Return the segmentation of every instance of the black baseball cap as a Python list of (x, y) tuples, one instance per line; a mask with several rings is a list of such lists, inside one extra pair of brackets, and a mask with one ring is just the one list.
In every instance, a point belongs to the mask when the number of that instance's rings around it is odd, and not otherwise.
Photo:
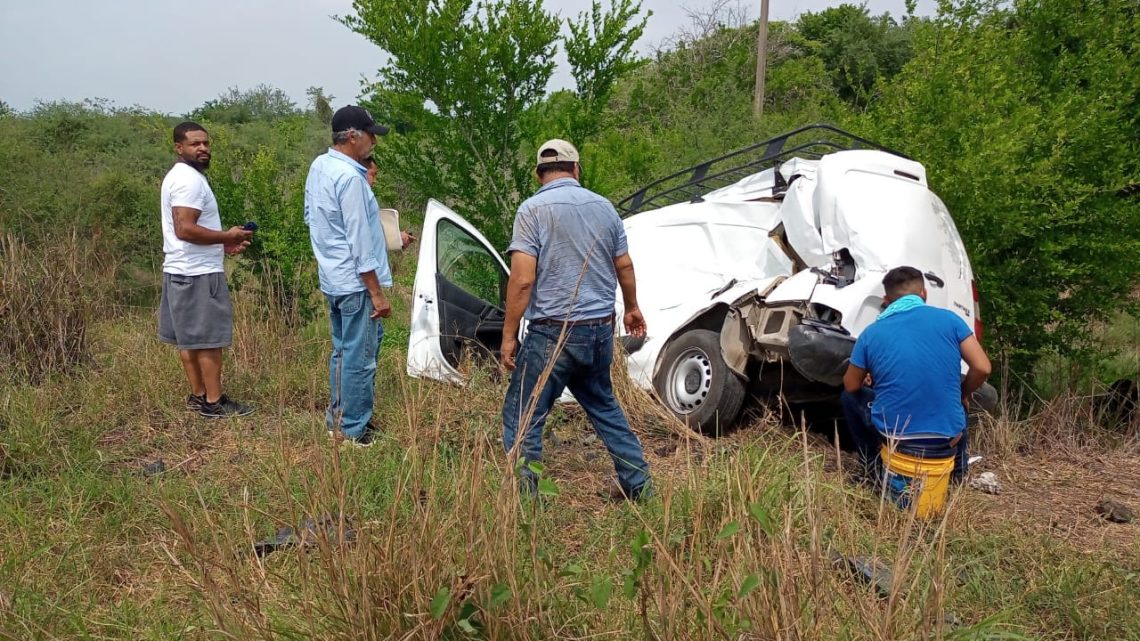
[(352, 129), (369, 132), (376, 135), (386, 135), (390, 128), (377, 124), (369, 112), (364, 108), (354, 105), (348, 105), (337, 110), (332, 117), (331, 126), (333, 132), (340, 132)]

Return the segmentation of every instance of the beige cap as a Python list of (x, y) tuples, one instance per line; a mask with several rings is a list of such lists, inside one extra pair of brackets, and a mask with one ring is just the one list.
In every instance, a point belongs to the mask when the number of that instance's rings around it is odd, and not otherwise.
[[(537, 155), (537, 165), (541, 165), (556, 162), (579, 162), (579, 155), (577, 149), (570, 143), (564, 140), (558, 139), (551, 139), (541, 145), (538, 150)], [(551, 149), (557, 154), (553, 156), (548, 155), (544, 157), (543, 153)]]

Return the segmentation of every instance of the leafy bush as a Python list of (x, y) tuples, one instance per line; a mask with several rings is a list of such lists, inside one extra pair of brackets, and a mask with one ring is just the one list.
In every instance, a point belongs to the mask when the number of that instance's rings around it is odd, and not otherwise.
[(380, 120), (393, 123), (402, 135), (383, 141), (376, 157), (382, 174), (391, 174), (407, 186), (415, 202), (440, 197), (482, 229), (496, 246), (505, 246), (520, 196), (534, 191), (532, 147), (548, 137), (588, 136), (598, 129), (598, 120), (617, 79), (636, 64), (630, 50), (645, 22), (634, 22), (641, 5), (630, 0), (616, 0), (606, 12), (598, 2), (570, 26), (571, 34), (565, 41), (572, 73), (579, 86), (573, 100), (553, 118), (541, 109), (553, 68), (561, 19), (537, 3), (515, 0), (474, 3), (470, 0), (448, 0), (441, 2), (390, 0), (356, 0), (345, 24), (387, 52), (391, 58), (366, 103)]
[(280, 89), (264, 84), (260, 84), (252, 89), (244, 90), (233, 87), (215, 99), (208, 101), (188, 115), (189, 119), (231, 124), (241, 124), (256, 121), (270, 121), (280, 118), (296, 115), (299, 111), (296, 105), (285, 92)]
[(967, 0), (915, 31), (916, 57), (887, 88), (867, 124), (881, 141), (910, 153), (926, 165), (931, 183), (952, 211), (973, 258), (992, 344), (1011, 356), (1016, 371), (1024, 371), (1031, 360), (1048, 351), (1070, 354), (1091, 348), (1092, 328), (1121, 310), (1135, 307), (1128, 297), (1140, 268), (1140, 201), (1128, 188), (1140, 182), (1140, 158), (1135, 149), (1140, 134), (1140, 76), (1120, 72), (1140, 67), (1140, 15), (1130, 3), (1039, 0), (1004, 9), (993, 3)]

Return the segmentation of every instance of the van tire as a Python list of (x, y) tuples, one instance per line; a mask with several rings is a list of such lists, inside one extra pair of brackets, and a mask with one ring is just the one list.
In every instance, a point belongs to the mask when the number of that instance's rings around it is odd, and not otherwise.
[(708, 434), (722, 433), (734, 422), (743, 404), (746, 390), (745, 382), (728, 367), (721, 356), (719, 333), (704, 329), (694, 329), (675, 337), (666, 347), (662, 355), (654, 382), (655, 389), (667, 409), (692, 429)]

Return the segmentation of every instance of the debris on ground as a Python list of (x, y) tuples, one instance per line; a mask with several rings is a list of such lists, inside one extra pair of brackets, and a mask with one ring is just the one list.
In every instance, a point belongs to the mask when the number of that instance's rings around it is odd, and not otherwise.
[(993, 472), (985, 472), (969, 480), (970, 487), (988, 494), (997, 495), (1001, 493), (1001, 488), (996, 476)]
[(355, 542), (358, 533), (347, 518), (344, 522), (343, 538), (342, 540), (339, 519), (331, 515), (323, 515), (315, 519), (308, 517), (303, 520), (296, 529), (286, 526), (278, 529), (274, 536), (257, 542), (253, 546), (254, 553), (259, 557), (264, 557), (274, 552), (300, 545), (305, 548), (315, 547), (321, 535), (335, 545)]
[(670, 441), (663, 445), (656, 448), (654, 452), (657, 456), (663, 458), (671, 455), (677, 451), (678, 447), (678, 443), (675, 441)]
[[(861, 557), (848, 557), (835, 553), (832, 557), (832, 563), (838, 569), (849, 573), (860, 582), (872, 586), (880, 598), (887, 598), (891, 595), (893, 583), (893, 574), (890, 568), (873, 558)], [(900, 589), (898, 594), (905, 595), (904, 591)]]
[(166, 466), (165, 462), (161, 457), (151, 462), (145, 463), (142, 467), (142, 474), (146, 477), (151, 477), (159, 475), (166, 471)]
[(954, 612), (945, 612), (942, 618), (942, 624), (951, 629), (955, 629), (961, 627), (962, 623), (960, 618)]
[(1135, 515), (1130, 507), (1112, 499), (1102, 499), (1098, 504), (1096, 508), (1097, 513), (1103, 518), (1108, 521), (1116, 523), (1132, 523), (1135, 519)]

